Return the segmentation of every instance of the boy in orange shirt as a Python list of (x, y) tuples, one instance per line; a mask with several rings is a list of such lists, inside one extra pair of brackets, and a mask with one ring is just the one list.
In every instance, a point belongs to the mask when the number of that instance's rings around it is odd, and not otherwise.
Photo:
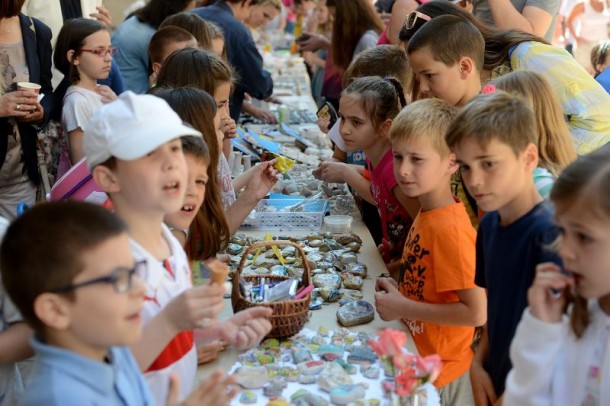
[(456, 115), (456, 108), (439, 99), (427, 99), (410, 104), (398, 114), (389, 132), (394, 156), (394, 172), (400, 188), (408, 197), (417, 197), (421, 204), (421, 210), (415, 219), (404, 248), (398, 283), (389, 278), (377, 279), (375, 299), (376, 309), (383, 321), (401, 319), (407, 324), (419, 353), (425, 356), (438, 353), (443, 361), (443, 370), (434, 385), (439, 389), (442, 405), (474, 405), (468, 372), (474, 354), (471, 348), (475, 328), (486, 322), (486, 300), (484, 291), (474, 284), (476, 232), (472, 226), (463, 203), (451, 194), (450, 179), (458, 166), (444, 139), (446, 131)]

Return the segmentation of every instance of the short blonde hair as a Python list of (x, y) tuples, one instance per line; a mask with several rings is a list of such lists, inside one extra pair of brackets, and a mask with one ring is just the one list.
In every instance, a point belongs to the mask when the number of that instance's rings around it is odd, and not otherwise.
[(478, 142), (481, 147), (485, 147), (493, 140), (497, 140), (502, 143), (508, 145), (517, 156), (526, 149), (529, 144), (538, 145), (538, 136), (533, 111), (521, 98), (501, 91), (496, 91), (495, 93), (478, 95), (461, 110), (447, 132), (446, 141), (449, 147), (453, 148), (466, 138), (472, 138)]
[(392, 124), (389, 135), (392, 144), (409, 141), (414, 139), (419, 140), (427, 140), (431, 141), (434, 149), (441, 157), (446, 157), (451, 152), (445, 140), (445, 134), (457, 115), (457, 108), (440, 99), (424, 99), (414, 102), (406, 107), (397, 115)]

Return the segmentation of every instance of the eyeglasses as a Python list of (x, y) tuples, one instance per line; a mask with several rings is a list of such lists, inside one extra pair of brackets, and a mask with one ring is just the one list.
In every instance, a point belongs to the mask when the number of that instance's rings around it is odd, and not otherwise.
[(111, 57), (112, 56), (115, 56), (117, 49), (114, 47), (110, 47), (106, 48), (86, 49), (81, 49), (80, 52), (88, 52), (93, 53), (100, 57), (106, 57), (109, 53)]
[(93, 279), (76, 284), (67, 285), (52, 290), (53, 293), (66, 293), (82, 287), (101, 283), (112, 284), (116, 293), (120, 294), (129, 292), (131, 290), (133, 283), (133, 277), (136, 273), (142, 276), (146, 270), (147, 263), (143, 260), (135, 263), (134, 267), (130, 269), (124, 268), (119, 268), (107, 276)]
[(425, 22), (431, 20), (431, 17), (427, 15), (417, 11), (412, 11), (407, 17), (404, 23), (404, 27), (409, 30), (411, 29), (417, 24), (418, 20), (422, 20)]

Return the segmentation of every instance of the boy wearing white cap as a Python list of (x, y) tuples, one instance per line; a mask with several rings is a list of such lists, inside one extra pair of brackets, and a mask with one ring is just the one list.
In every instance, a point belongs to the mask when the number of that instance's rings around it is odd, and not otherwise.
[(192, 288), (190, 267), (182, 247), (163, 223), (164, 216), (178, 211), (183, 204), (187, 178), (187, 171), (179, 136), (202, 136), (199, 132), (183, 124), (179, 117), (164, 100), (150, 95), (137, 95), (126, 91), (118, 100), (102, 107), (86, 126), (83, 147), (94, 180), (110, 197), (117, 214), (127, 223), (132, 250), (136, 261), (146, 260), (148, 265), (146, 274), (141, 276), (146, 286), (146, 300), (142, 316), (144, 326), (142, 340), (132, 347), (135, 358), (142, 369), (158, 404), (163, 404), (166, 399), (170, 375), (177, 374), (180, 380), (180, 397), (184, 398), (192, 389), (197, 366), (197, 359), (192, 329), (204, 328), (204, 334), (212, 338), (222, 338), (231, 345), (246, 348), (258, 343), (270, 330), (270, 309), (254, 308), (237, 314), (227, 320), (214, 321), (224, 306), (223, 287), (218, 285), (208, 285)]

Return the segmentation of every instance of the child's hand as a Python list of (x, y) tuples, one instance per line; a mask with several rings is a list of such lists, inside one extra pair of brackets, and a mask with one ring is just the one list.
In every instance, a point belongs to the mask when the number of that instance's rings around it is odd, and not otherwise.
[(378, 278), (375, 287), (376, 292), (374, 296), (376, 310), (382, 320), (386, 321), (397, 320), (404, 318), (406, 318), (408, 301), (398, 290), (396, 281), (390, 278)]
[[(560, 322), (565, 309), (569, 287), (574, 286), (574, 278), (561, 273), (561, 269), (557, 264), (550, 262), (537, 265), (535, 279), (532, 285), (528, 291), (528, 300), (531, 314), (539, 320), (552, 323)], [(552, 289), (559, 293), (555, 294)]]
[(89, 16), (97, 20), (105, 26), (109, 28), (111, 27), (112, 23), (112, 18), (110, 13), (107, 8), (102, 5), (103, 6), (98, 6), (96, 7), (97, 13), (91, 13)]
[(117, 99), (117, 96), (111, 88), (105, 85), (98, 85), (96, 88), (96, 92), (100, 95), (102, 96), (102, 102), (105, 103), (109, 103)]
[(266, 307), (258, 306), (241, 311), (221, 323), (217, 326), (221, 338), (225, 340), (228, 344), (233, 346), (240, 350), (248, 349), (257, 344), (271, 331), (272, 326), (268, 318), (272, 315), (272, 309)]
[(325, 117), (323, 118), (318, 118), (317, 120), (317, 124), (321, 132), (324, 132), (322, 133), (327, 134), (329, 132), (330, 128), (330, 117)]
[(179, 395), (180, 391), (179, 380), (174, 374), (170, 378), (168, 395), (166, 404), (169, 406), (207, 406), (228, 405), (230, 401), (239, 391), (235, 383), (235, 378), (232, 376), (225, 376), (222, 371), (216, 371), (209, 377), (200, 383), (198, 387), (192, 391), (190, 395), (183, 402), (179, 402)]
[(222, 118), (220, 124), (220, 130), (223, 134), (225, 138), (235, 138), (237, 135), (236, 127), (237, 128), (236, 124), (234, 120), (230, 118)]
[(321, 180), (325, 181), (329, 183), (345, 183), (345, 171), (350, 169), (349, 165), (341, 162), (326, 161), (321, 163), (315, 171), (314, 177)]
[(220, 340), (216, 340), (206, 343), (196, 345), (197, 351), (198, 363), (199, 365), (207, 363), (216, 360), (218, 356), (218, 353), (222, 352), (225, 348), (224, 343)]
[(172, 300), (163, 311), (169, 321), (178, 332), (192, 330), (196, 328), (209, 328), (224, 307), (224, 286), (215, 284), (204, 285), (187, 290)]
[(497, 396), (490, 376), (480, 363), (480, 362), (473, 360), (470, 370), (471, 385), (476, 406), (487, 406), (496, 402)]
[(273, 166), (277, 161), (277, 157), (275, 160), (263, 162), (253, 167), (246, 185), (246, 191), (252, 193), (252, 197), (257, 200), (264, 198), (275, 184), (277, 181), (278, 171)]

